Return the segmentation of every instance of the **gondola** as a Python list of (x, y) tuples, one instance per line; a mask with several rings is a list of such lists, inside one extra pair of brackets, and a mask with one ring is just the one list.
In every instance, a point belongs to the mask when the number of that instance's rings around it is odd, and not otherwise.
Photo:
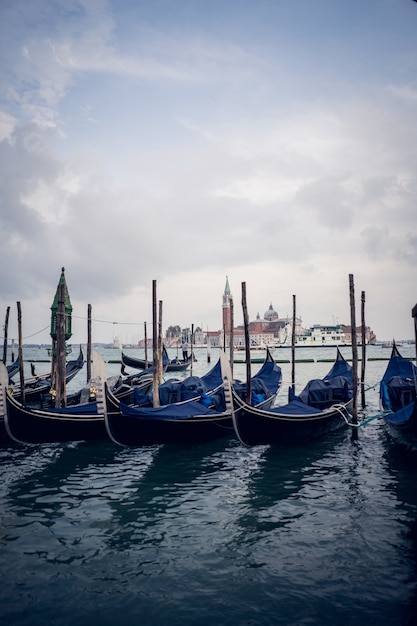
[[(106, 439), (107, 435), (104, 422), (104, 393), (105, 365), (101, 356), (94, 350), (93, 364), (94, 374), (90, 385), (94, 388), (95, 402), (91, 402), (59, 408), (37, 409), (23, 404), (2, 384), (2, 392), (4, 400), (4, 421), (6, 433), (11, 440), (21, 443), (46, 443)], [(1, 362), (0, 367), (3, 371), (0, 380), (4, 381), (4, 365)]]
[[(50, 393), (52, 382), (52, 375), (50, 373), (36, 376), (24, 379), (24, 397), (25, 403), (37, 404), (41, 407), (50, 404)], [(77, 359), (70, 360), (66, 363), (65, 378), (67, 384), (82, 370), (84, 363), (84, 357), (81, 345)], [(13, 394), (17, 400), (21, 400), (21, 387), (20, 383), (15, 383), (12, 388)]]
[(386, 429), (392, 440), (412, 450), (417, 452), (417, 403), (416, 399), (417, 367), (410, 361), (404, 358), (400, 353), (394, 341), (389, 362), (380, 383), (380, 404), (383, 411), (383, 418)]
[[(173, 402), (157, 407), (128, 406), (122, 402), (118, 402), (106, 388), (106, 403), (105, 422), (109, 437), (118, 444), (128, 446), (162, 444), (188, 444), (205, 442), (234, 435), (231, 413), (231, 401), (228, 402), (228, 386), (224, 387), (225, 377), (228, 381), (230, 375), (224, 365), (227, 361), (226, 355), (222, 353), (219, 361), (210, 373), (214, 380), (213, 370), (219, 368), (221, 372), (221, 384), (210, 393), (200, 389), (199, 395), (177, 402)], [(264, 364), (258, 373), (252, 378), (253, 398), (260, 406), (268, 407), (272, 405), (278, 392), (282, 377), (281, 369), (273, 360), (268, 350)], [(247, 386), (237, 381), (232, 381), (232, 386), (236, 389), (236, 393), (244, 393)]]
[[(176, 372), (185, 371), (190, 365), (193, 360), (193, 355), (191, 354), (186, 360), (182, 360), (175, 358), (171, 360), (164, 345), (162, 354), (163, 360), (163, 366), (165, 371), (170, 372)], [(121, 356), (122, 364), (128, 367), (142, 370), (152, 368), (152, 362), (148, 362), (144, 359), (130, 356), (122, 351)]]
[(338, 429), (346, 424), (353, 407), (352, 369), (337, 348), (337, 357), (331, 369), (323, 379), (314, 379), (309, 382), (297, 397), (290, 387), (288, 403), (283, 406), (274, 406), (266, 411), (263, 407), (249, 406), (232, 388), (231, 393), (233, 401), (233, 423), (236, 434), (242, 443), (249, 446), (258, 445), (288, 443), (301, 443), (321, 438), (328, 432)]

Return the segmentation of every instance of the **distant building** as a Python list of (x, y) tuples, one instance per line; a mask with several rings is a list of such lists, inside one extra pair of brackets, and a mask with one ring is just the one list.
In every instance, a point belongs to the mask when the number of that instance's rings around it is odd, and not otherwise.
[[(271, 302), (262, 319), (258, 312), (255, 320), (248, 322), (248, 328), (251, 347), (267, 347), (287, 346), (292, 344), (292, 331), (293, 319), (288, 317), (280, 319)], [(295, 345), (302, 346), (311, 346), (350, 345), (352, 338), (351, 327), (339, 324), (331, 326), (327, 325), (322, 326), (317, 324), (309, 328), (303, 328), (301, 317), (295, 317)], [(220, 331), (206, 331), (206, 343), (213, 347), (229, 347), (230, 343), (233, 299), (227, 276), (223, 297), (222, 313), (223, 327)], [(244, 325), (233, 327), (233, 344), (235, 348), (245, 348), (245, 342)], [(365, 342), (371, 344), (376, 342), (376, 338), (370, 327), (365, 327)], [(358, 343), (361, 343), (361, 328), (357, 328), (357, 335)]]

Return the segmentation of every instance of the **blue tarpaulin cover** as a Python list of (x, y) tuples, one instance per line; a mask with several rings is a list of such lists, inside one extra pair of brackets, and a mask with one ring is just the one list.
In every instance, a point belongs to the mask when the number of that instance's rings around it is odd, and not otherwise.
[(194, 401), (190, 401), (183, 404), (168, 405), (154, 408), (155, 407), (143, 407), (129, 406), (123, 403), (120, 403), (120, 410), (123, 416), (135, 417), (139, 419), (172, 419), (176, 420), (193, 418), (197, 415), (214, 416), (220, 412), (208, 408), (199, 402)]
[(395, 348), (386, 369), (380, 384), (380, 396), (382, 407), (387, 410), (397, 411), (408, 404), (413, 403), (416, 398), (416, 389), (417, 369), (415, 365), (410, 361), (401, 356)]

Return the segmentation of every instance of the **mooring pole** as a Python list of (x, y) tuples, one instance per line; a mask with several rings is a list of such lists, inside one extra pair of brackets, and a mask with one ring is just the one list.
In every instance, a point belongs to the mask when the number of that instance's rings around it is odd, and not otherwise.
[[(353, 408), (352, 423), (356, 425), (358, 423), (357, 412), (357, 384), (358, 380), (357, 373), (358, 358), (356, 325), (355, 302), (354, 279), (353, 274), (349, 274), (350, 311), (351, 319), (351, 330), (352, 352), (352, 377), (353, 399)], [(357, 428), (352, 428), (352, 436), (355, 440), (357, 437)]]
[(191, 359), (190, 374), (191, 376), (193, 375), (193, 371), (194, 353), (194, 323), (192, 323), (191, 326)]
[(145, 369), (149, 368), (148, 367), (148, 347), (147, 328), (147, 324), (145, 320), (144, 325), (144, 339), (145, 359)]
[(292, 361), (291, 378), (291, 384), (293, 392), (295, 393), (295, 338), (296, 316), (296, 297), (297, 296), (293, 295), (293, 310), (292, 325), (291, 348)]
[(6, 312), (4, 328), (4, 332), (3, 353), (3, 362), (6, 366), (7, 356), (7, 352), (8, 332), (9, 316), (10, 310), (10, 306), (8, 306)]
[(365, 318), (365, 293), (363, 290), (361, 293), (361, 339), (362, 347), (361, 376), (361, 405), (364, 409), (366, 405), (365, 396), (365, 377), (366, 359), (366, 355)]
[(91, 318), (92, 308), (91, 304), (88, 304), (87, 317), (87, 383), (89, 383), (91, 379), (91, 369), (92, 346), (91, 323)]
[(159, 384), (163, 383), (162, 382), (163, 366), (163, 351), (162, 328), (162, 323), (163, 305), (163, 301), (160, 300), (159, 303), (158, 329), (158, 366)]
[(153, 337), (153, 407), (160, 407), (159, 396), (159, 375), (158, 340), (157, 306), (157, 301), (156, 280), (153, 280), (152, 285), (152, 305)]
[(242, 281), (242, 303), (244, 326), (245, 345), (246, 365), (246, 400), (247, 404), (251, 404), (251, 366), (250, 343), (250, 339), (248, 321), (247, 303), (246, 296), (246, 283)]
[(24, 372), (23, 351), (22, 344), (23, 346), (22, 331), (22, 322), (21, 305), (20, 300), (17, 304), (18, 328), (18, 347), (19, 369), (20, 380), (21, 394), (21, 403), (25, 405)]
[(413, 307), (412, 312), (412, 316), (414, 320), (415, 340), (416, 360), (416, 365), (417, 363), (417, 304)]
[(230, 331), (229, 344), (230, 359), (229, 357), (232, 376), (233, 379), (233, 373), (234, 351), (234, 312), (233, 299), (230, 299)]

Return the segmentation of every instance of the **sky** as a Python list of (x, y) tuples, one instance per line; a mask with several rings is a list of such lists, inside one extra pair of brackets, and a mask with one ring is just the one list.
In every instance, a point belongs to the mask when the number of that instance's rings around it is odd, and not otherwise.
[(17, 302), (21, 303), (23, 340), (27, 343), (49, 343), (50, 309), (63, 266), (73, 307), (73, 342), (86, 342), (88, 304), (92, 305), (92, 341), (134, 343), (152, 331), (152, 283), (156, 280), (158, 301), (162, 301), (162, 328), (172, 325), (217, 330), (222, 326), (222, 297), (227, 276), (234, 299), (234, 324), (242, 324), (241, 287), (245, 282), (249, 319), (262, 316), (271, 303), (281, 317), (292, 316), (293, 296), (304, 325), (350, 323), (349, 274), (354, 278), (357, 323), (361, 321), (361, 293), (365, 293), (365, 323), (373, 328), (378, 340), (414, 338), (411, 309), (417, 302), (417, 3), (412, 0), (193, 0), (0, 0), (0, 319), (10, 306), (8, 338), (18, 338)]

